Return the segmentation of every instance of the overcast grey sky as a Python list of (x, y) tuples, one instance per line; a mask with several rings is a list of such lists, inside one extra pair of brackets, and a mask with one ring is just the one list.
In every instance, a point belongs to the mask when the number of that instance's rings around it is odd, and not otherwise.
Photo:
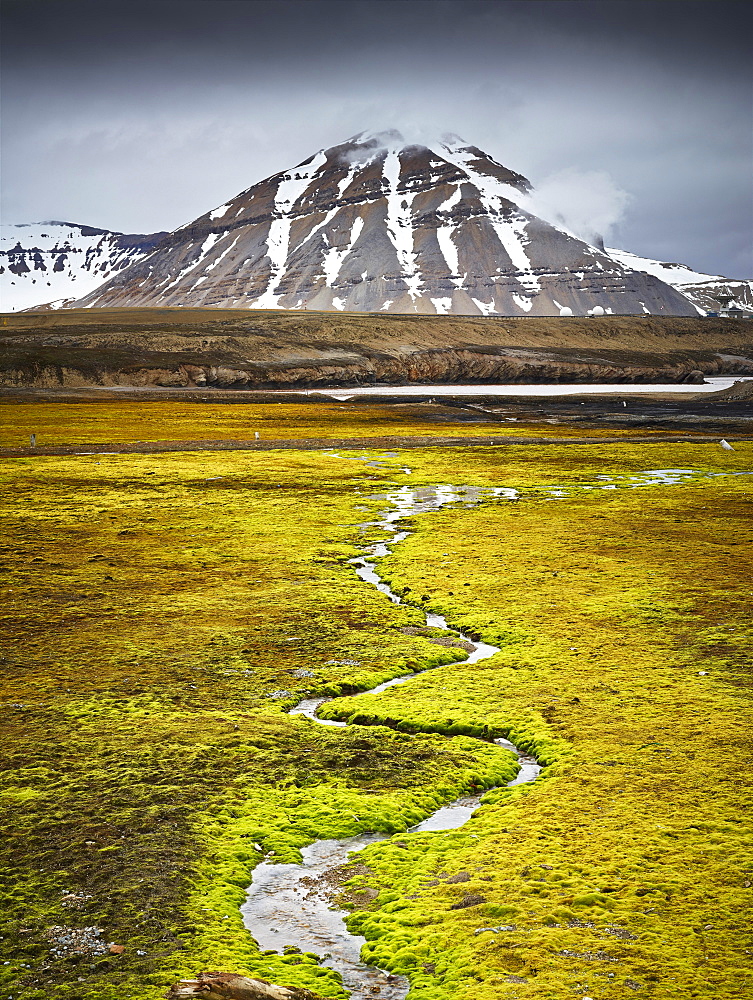
[(133, 232), (173, 229), (262, 179), (362, 130), (396, 127), (415, 135), (455, 131), (541, 188), (542, 202), (582, 229), (601, 229), (614, 244), (648, 256), (687, 263), (702, 271), (751, 277), (753, 138), (750, 3), (738, 2), (664, 2), (660, 0), (364, 0), (277, 2), (253, 0), (3, 0), (3, 222), (59, 219)]

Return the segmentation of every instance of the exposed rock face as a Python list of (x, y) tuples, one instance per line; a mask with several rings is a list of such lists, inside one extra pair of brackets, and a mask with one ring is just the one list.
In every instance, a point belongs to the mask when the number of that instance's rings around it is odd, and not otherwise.
[(263, 980), (253, 979), (233, 973), (206, 972), (200, 974), (199, 978), (194, 980), (183, 980), (175, 984), (165, 995), (168, 1000), (178, 1000), (182, 998), (198, 997), (204, 1000), (324, 1000), (320, 996), (306, 989), (295, 987), (282, 987)]
[(46, 222), (37, 224), (0, 226), (0, 298), (2, 311), (19, 311), (40, 303), (51, 303), (54, 308), (85, 295), (121, 270), (151, 251), (164, 233), (149, 235), (125, 234), (64, 222)]
[(744, 401), (753, 401), (753, 382), (739, 382), (720, 392), (719, 397), (724, 399)]
[(596, 306), (617, 314), (697, 315), (689, 300), (656, 277), (634, 269), (528, 212), (525, 206), (531, 186), (526, 179), (453, 136), (429, 147), (406, 144), (398, 132), (363, 134), (318, 153), (291, 170), (267, 178), (211, 212), (163, 237), (153, 250), (77, 302), (78, 307), (176, 306), (479, 315), (556, 316), (565, 305), (579, 316)]

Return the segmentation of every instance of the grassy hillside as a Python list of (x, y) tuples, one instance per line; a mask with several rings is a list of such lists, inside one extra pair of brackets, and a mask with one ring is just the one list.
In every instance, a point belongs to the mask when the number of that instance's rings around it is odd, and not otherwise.
[(568, 346), (579, 347), (613, 346), (629, 350), (660, 350), (670, 344), (699, 349), (730, 343), (751, 343), (750, 325), (744, 321), (721, 318), (646, 317), (622, 316), (555, 318), (469, 317), (317, 312), (308, 311), (165, 308), (161, 309), (80, 309), (0, 314), (1, 325), (5, 333), (64, 330), (132, 337), (143, 331), (158, 336), (161, 330), (167, 335), (184, 336), (202, 332), (217, 336), (250, 336), (269, 340), (272, 345), (287, 339), (304, 343), (332, 343), (393, 345), (405, 341), (442, 346), (463, 343), (532, 347)]

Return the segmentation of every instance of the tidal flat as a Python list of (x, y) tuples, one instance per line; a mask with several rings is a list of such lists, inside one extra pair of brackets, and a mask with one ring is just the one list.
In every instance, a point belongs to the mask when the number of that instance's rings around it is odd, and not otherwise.
[[(259, 952), (239, 911), (255, 866), (263, 860), (296, 861), (305, 844), (372, 831), (399, 835), (367, 847), (342, 895), (350, 929), (366, 936), (365, 959), (411, 979), (411, 1000), (500, 1000), (504, 998), (739, 998), (752, 991), (750, 777), (750, 714), (752, 443), (634, 443), (624, 431), (617, 442), (415, 449), (407, 452), (252, 451), (31, 457), (4, 461), (3, 774), (0, 795), (4, 843), (0, 981), (3, 1000), (157, 1000), (174, 981), (211, 969), (243, 973), (341, 1000), (340, 978), (312, 954)], [(162, 438), (205, 439), (210, 409), (170, 403), (74, 405), (57, 420), (45, 406), (4, 405), (10, 421), (45, 420), (60, 442), (83, 440), (64, 422), (73, 409), (88, 417), (86, 441), (148, 440), (158, 406)], [(483, 499), (410, 518), (411, 535), (380, 561), (380, 572), (406, 603), (397, 606), (357, 579), (353, 565), (391, 491), (442, 484), (478, 487)], [(451, 626), (500, 647), (495, 657), (472, 665), (422, 632), (425, 611), (442, 614)], [(474, 818), (457, 831), (411, 834), (404, 831), (448, 801), (481, 788), (490, 788)], [(535, 785), (503, 789), (511, 758), (488, 741), (506, 735), (545, 765)], [(334, 697), (319, 714), (352, 723), (334, 730), (285, 713), (307, 694)], [(339, 410), (306, 409), (306, 435), (330, 437)], [(412, 670), (421, 676), (374, 696), (357, 693)], [(267, 411), (248, 404), (226, 418), (257, 426)], [(396, 422), (371, 410), (369, 432), (394, 435)], [(673, 483), (646, 473), (662, 469), (694, 470)], [(500, 488), (518, 491), (518, 500), (491, 494)]]

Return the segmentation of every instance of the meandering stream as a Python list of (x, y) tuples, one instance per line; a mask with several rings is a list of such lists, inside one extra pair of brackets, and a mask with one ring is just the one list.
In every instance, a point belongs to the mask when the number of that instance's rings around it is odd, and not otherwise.
[[(340, 972), (353, 1000), (372, 999), (378, 986), (380, 1000), (403, 1000), (410, 986), (404, 977), (391, 975), (359, 961), (363, 937), (349, 934), (343, 921), (345, 912), (330, 908), (332, 887), (337, 885), (337, 869), (347, 861), (350, 854), (389, 835), (368, 833), (343, 840), (321, 840), (302, 849), (302, 864), (276, 864), (265, 861), (255, 869), (247, 900), (242, 909), (244, 921), (262, 950), (280, 950), (290, 945), (328, 957), (321, 963)], [(483, 497), (504, 495), (514, 500), (519, 495), (513, 490), (485, 490), (469, 487), (443, 487), (415, 489), (405, 487), (387, 496), (392, 508), (379, 520), (361, 527), (379, 527), (390, 536), (368, 547), (363, 556), (351, 560), (358, 577), (398, 604), (402, 601), (379, 576), (374, 560), (386, 555), (390, 547), (407, 538), (410, 532), (396, 530), (395, 523), (404, 517), (434, 511), (449, 503), (475, 504)], [(407, 832), (436, 832), (458, 828), (468, 821), (480, 803), (483, 793), (465, 796), (435, 812)], [(517, 755), (521, 770), (509, 785), (533, 781), (541, 770), (537, 762), (504, 738), (494, 742)], [(302, 715), (322, 725), (345, 727), (345, 722), (317, 718), (316, 712), (328, 698), (304, 698), (289, 714)], [(494, 655), (499, 648), (473, 639), (453, 629), (456, 638), (474, 647), (463, 663), (476, 662)], [(421, 674), (410, 673), (377, 685), (367, 693), (376, 694), (392, 686), (409, 682)], [(426, 624), (434, 628), (449, 629), (443, 616), (426, 613)]]
[[(344, 912), (331, 908), (331, 898), (341, 881), (337, 872), (353, 853), (389, 835), (376, 833), (366, 833), (343, 840), (320, 840), (302, 849), (302, 864), (277, 864), (265, 861), (254, 870), (252, 883), (242, 910), (244, 922), (262, 950), (282, 951), (287, 945), (324, 956), (322, 964), (340, 972), (353, 1000), (368, 1000), (378, 994), (380, 1000), (403, 1000), (409, 990), (409, 981), (360, 962), (360, 952), (364, 938), (349, 934), (343, 921)], [(444, 486), (417, 488), (406, 486), (386, 495), (391, 507), (378, 521), (363, 523), (362, 528), (380, 527), (388, 536), (364, 549), (364, 554), (350, 561), (361, 581), (375, 587), (396, 605), (402, 601), (379, 576), (375, 562), (411, 533), (396, 528), (396, 523), (409, 516), (437, 511), (447, 504), (461, 503), (470, 507), (483, 499), (495, 497), (518, 500), (517, 490)], [(554, 499), (570, 495), (573, 491), (595, 489), (609, 490), (678, 484), (700, 476), (710, 478), (730, 473), (703, 473), (690, 469), (661, 469), (623, 476), (599, 476), (594, 483), (543, 490)], [(458, 828), (469, 820), (479, 805), (484, 792), (464, 797), (439, 809), (407, 832), (437, 832)], [(506, 739), (499, 738), (494, 743), (517, 754), (520, 770), (509, 786), (534, 781), (541, 769), (537, 762)], [(290, 711), (290, 715), (302, 715), (322, 725), (342, 727), (347, 723), (317, 718), (317, 710), (328, 698), (304, 698)], [(493, 656), (499, 648), (474, 640), (456, 630), (450, 630), (461, 640), (474, 647), (463, 663), (471, 663)], [(422, 674), (410, 673), (385, 682), (364, 693), (376, 694), (390, 687), (409, 682)], [(427, 626), (449, 629), (443, 616), (425, 613)], [(356, 460), (379, 464), (367, 455)], [(396, 458), (393, 453), (382, 458)]]

